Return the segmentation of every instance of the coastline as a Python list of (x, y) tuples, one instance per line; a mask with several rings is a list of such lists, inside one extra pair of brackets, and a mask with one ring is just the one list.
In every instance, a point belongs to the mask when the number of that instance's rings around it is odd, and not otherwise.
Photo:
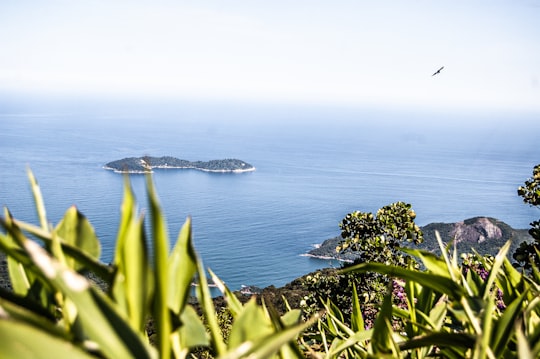
[(310, 254), (309, 252), (307, 253), (300, 254), (301, 257), (308, 257), (316, 259), (325, 260), (335, 260), (346, 263), (353, 263), (354, 261), (350, 259), (346, 259), (337, 257), (330, 256), (318, 255)]
[(103, 167), (103, 169), (110, 170), (116, 173), (141, 174), (148, 173), (153, 173), (155, 169), (173, 170), (192, 169), (206, 172), (221, 173), (241, 173), (254, 171), (255, 167), (250, 164), (238, 159), (228, 159), (204, 161), (189, 161), (170, 156), (153, 157), (151, 156), (146, 156), (142, 157), (129, 157), (107, 163)]
[(219, 170), (214, 170), (196, 167), (192, 166), (188, 167), (164, 166), (154, 166), (149, 169), (144, 171), (130, 170), (119, 170), (115, 168), (108, 166), (103, 166), (103, 169), (112, 171), (116, 173), (125, 174), (137, 174), (154, 173), (153, 169), (162, 169), (166, 170), (173, 169), (191, 169), (205, 172), (218, 173), (238, 173), (251, 172), (256, 170), (255, 166), (247, 169), (241, 169), (225, 170), (227, 169)]

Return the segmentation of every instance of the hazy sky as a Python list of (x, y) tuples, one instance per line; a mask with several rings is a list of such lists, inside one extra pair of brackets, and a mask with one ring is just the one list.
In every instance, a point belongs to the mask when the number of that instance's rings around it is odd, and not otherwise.
[[(5, 0), (0, 3), (0, 91), (10, 93), (84, 94), (112, 96), (140, 96), (255, 101), (396, 106), (406, 105), (460, 108), (540, 110), (540, 0), (469, 0), (323, 1), (319, 0), (225, 1), (51, 0), (47, 1)], [(445, 67), (438, 76), (431, 76), (441, 65)]]

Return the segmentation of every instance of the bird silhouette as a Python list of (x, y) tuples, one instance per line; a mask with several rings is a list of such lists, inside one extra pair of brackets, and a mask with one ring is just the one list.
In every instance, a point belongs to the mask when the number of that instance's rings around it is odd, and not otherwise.
[(432, 76), (434, 76), (440, 73), (441, 71), (444, 67), (443, 65), (442, 67), (438, 69), (435, 73), (432, 74)]

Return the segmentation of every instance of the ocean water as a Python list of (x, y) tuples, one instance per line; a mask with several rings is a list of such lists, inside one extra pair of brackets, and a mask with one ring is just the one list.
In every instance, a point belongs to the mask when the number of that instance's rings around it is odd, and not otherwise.
[[(532, 174), (532, 168), (540, 162), (540, 123), (537, 116), (524, 114), (457, 114), (363, 109), (202, 103), (167, 106), (156, 104), (71, 103), (55, 106), (22, 105), (0, 108), (0, 205), (7, 206), (16, 217), (37, 223), (25, 169), (30, 166), (39, 182), (51, 222), (57, 223), (69, 206), (75, 205), (89, 218), (103, 244), (102, 261), (111, 261), (119, 219), (123, 176), (101, 168), (106, 162), (126, 157), (149, 155), (156, 156), (169, 155), (193, 161), (229, 158), (239, 158), (255, 166), (257, 171), (238, 174), (208, 173), (191, 170), (156, 170), (154, 179), (168, 223), (170, 237), (173, 242), (187, 216), (193, 219), (194, 243), (204, 262), (234, 290), (243, 285), (280, 286), (305, 273), (338, 263), (302, 256), (315, 245), (339, 234), (338, 221), (353, 210), (372, 211), (398, 200), (411, 203), (417, 214), (417, 223), (423, 225), (433, 222), (453, 222), (480, 215), (496, 217), (516, 228), (527, 228), (530, 222), (539, 218), (540, 210), (524, 205), (515, 190)], [(147, 208), (143, 175), (131, 175), (131, 181), (143, 213)]]

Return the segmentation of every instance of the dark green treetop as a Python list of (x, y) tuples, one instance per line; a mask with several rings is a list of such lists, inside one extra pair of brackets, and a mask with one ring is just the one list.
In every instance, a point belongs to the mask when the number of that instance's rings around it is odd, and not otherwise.
[(423, 240), (423, 234), (420, 228), (414, 222), (416, 215), (410, 204), (402, 202), (397, 202), (380, 208), (375, 214), (357, 211), (347, 214), (340, 224), (341, 235), (344, 240), (336, 249), (338, 252), (348, 249), (359, 253), (359, 262), (375, 262), (405, 266), (407, 262), (406, 256), (399, 250), (405, 242), (420, 244)]
[[(517, 262), (517, 265), (526, 269), (530, 269), (533, 263), (538, 267), (540, 267), (540, 220), (530, 223), (531, 227), (529, 230), (529, 234), (533, 237), (534, 241), (530, 243), (522, 242), (519, 248), (514, 252), (513, 257)], [(517, 191), (518, 195), (522, 197), (524, 202), (532, 206), (540, 208), (540, 163), (533, 168), (533, 177), (525, 181), (524, 186), (520, 186)]]

